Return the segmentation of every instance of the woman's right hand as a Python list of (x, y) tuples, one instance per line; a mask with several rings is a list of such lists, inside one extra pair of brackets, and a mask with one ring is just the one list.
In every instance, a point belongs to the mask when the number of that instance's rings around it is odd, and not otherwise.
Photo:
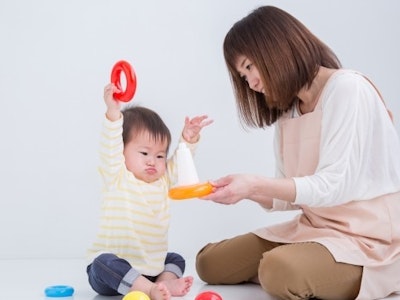
[(201, 197), (201, 199), (210, 200), (218, 203), (230, 205), (231, 204), (235, 204), (241, 200), (248, 198), (250, 194), (251, 179), (252, 175), (238, 174), (226, 176), (214, 181), (209, 181), (213, 187), (213, 191), (208, 195)]
[(213, 186), (213, 192), (201, 198), (201, 199), (214, 201), (214, 202), (228, 205), (235, 204), (244, 199), (251, 200), (266, 208), (272, 208), (273, 199), (269, 192), (268, 184), (272, 182), (270, 179), (262, 176), (247, 174), (235, 174), (226, 176), (214, 181), (209, 181)]

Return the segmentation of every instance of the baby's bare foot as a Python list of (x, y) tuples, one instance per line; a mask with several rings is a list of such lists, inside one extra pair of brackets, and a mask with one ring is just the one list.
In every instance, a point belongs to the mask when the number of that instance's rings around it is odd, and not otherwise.
[(171, 296), (182, 296), (186, 295), (189, 291), (193, 283), (193, 277), (191, 276), (186, 276), (188, 277), (176, 278), (178, 279), (173, 279), (162, 281), (162, 282), (167, 288), (171, 294)]
[(152, 286), (150, 290), (150, 295), (149, 295), (151, 300), (169, 300), (171, 299), (171, 295), (167, 287), (164, 283), (160, 282), (161, 283), (156, 283), (153, 285)]

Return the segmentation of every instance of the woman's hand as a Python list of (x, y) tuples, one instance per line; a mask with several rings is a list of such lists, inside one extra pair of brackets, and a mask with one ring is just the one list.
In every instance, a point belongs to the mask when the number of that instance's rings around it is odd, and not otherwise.
[(230, 175), (221, 178), (215, 181), (209, 181), (213, 186), (213, 190), (211, 194), (203, 197), (201, 199), (211, 200), (218, 203), (225, 204), (235, 204), (241, 200), (250, 198), (252, 181), (251, 179), (252, 175), (236, 174), (234, 175)]
[(201, 116), (197, 116), (191, 119), (190, 120), (187, 116), (185, 119), (185, 123), (184, 128), (182, 132), (182, 135), (185, 141), (189, 143), (195, 143), (199, 140), (200, 136), (200, 132), (203, 128), (207, 126), (213, 122), (213, 120), (209, 119), (207, 115), (203, 115)]
[(273, 198), (279, 195), (292, 197), (291, 193), (286, 196), (287, 192), (281, 193), (280, 190), (290, 190), (290, 187), (294, 185), (292, 180), (288, 179), (279, 180), (251, 174), (237, 174), (233, 175), (229, 175), (214, 181), (209, 181), (213, 186), (213, 192), (201, 198), (202, 199), (209, 200), (223, 204), (235, 204), (244, 199), (251, 200), (266, 208), (271, 208), (273, 203)]

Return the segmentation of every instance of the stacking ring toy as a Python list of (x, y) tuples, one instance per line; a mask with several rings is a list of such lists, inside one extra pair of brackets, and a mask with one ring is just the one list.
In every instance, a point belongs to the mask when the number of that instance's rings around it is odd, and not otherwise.
[(133, 97), (135, 93), (136, 89), (136, 76), (134, 71), (130, 64), (126, 61), (123, 60), (119, 61), (113, 66), (111, 74), (111, 81), (118, 89), (122, 90), (121, 81), (121, 72), (125, 73), (126, 81), (126, 89), (119, 93), (114, 93), (114, 98), (120, 101), (126, 102), (130, 101)]
[(180, 186), (175, 187), (170, 189), (169, 192), (169, 197), (172, 199), (176, 200), (180, 200), (192, 198), (196, 198), (204, 196), (210, 194), (212, 191), (213, 186), (209, 183), (208, 182), (204, 183), (201, 183), (192, 185)]
[(150, 298), (144, 293), (140, 291), (133, 291), (128, 293), (121, 299), (124, 300), (150, 300)]
[(48, 297), (68, 297), (73, 295), (74, 291), (74, 290), (72, 287), (63, 285), (58, 285), (54, 286), (51, 286), (46, 288), (45, 291), (45, 295)]
[(222, 298), (218, 293), (211, 291), (206, 291), (201, 293), (196, 296), (195, 300), (222, 300)]

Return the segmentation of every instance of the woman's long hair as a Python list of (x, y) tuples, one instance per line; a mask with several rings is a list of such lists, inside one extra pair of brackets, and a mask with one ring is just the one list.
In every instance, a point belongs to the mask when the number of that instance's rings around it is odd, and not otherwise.
[[(223, 45), (224, 55), (232, 83), (237, 104), (239, 116), (242, 124), (248, 127), (264, 128), (272, 124), (287, 110), (293, 105), (300, 90), (304, 87), (309, 87), (315, 77), (320, 66), (336, 69), (341, 68), (341, 63), (333, 51), (306, 28), (300, 21), (281, 9), (271, 6), (264, 6), (256, 9), (243, 19), (234, 24), (226, 36)], [(266, 94), (259, 93), (250, 89), (247, 82), (239, 74), (236, 67), (239, 56), (246, 56), (258, 69)]]

